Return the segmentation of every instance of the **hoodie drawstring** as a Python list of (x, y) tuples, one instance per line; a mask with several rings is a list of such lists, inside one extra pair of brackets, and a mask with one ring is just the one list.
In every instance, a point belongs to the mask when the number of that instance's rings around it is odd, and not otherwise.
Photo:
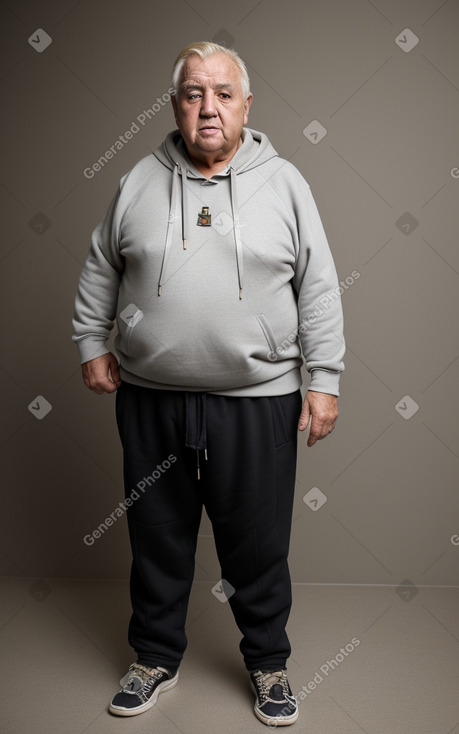
[(181, 173), (181, 191), (182, 195), (181, 200), (182, 208), (181, 212), (182, 218), (182, 235), (183, 249), (186, 250), (187, 242), (187, 231), (186, 222), (187, 202), (186, 196), (187, 188), (186, 184), (187, 176), (187, 170), (185, 167), (184, 175), (182, 170)]
[(176, 210), (177, 206), (178, 171), (178, 163), (173, 169), (172, 188), (166, 237), (158, 284), (158, 296), (161, 296), (162, 287), (166, 272), (167, 262), (170, 250), (174, 227), (174, 224), (177, 218), (177, 214)]
[(233, 230), (236, 252), (239, 288), (239, 299), (242, 300), (243, 282), (243, 257), (242, 244), (240, 236), (240, 223), (238, 209), (236, 190), (236, 173), (232, 167), (230, 169), (230, 190), (233, 219)]

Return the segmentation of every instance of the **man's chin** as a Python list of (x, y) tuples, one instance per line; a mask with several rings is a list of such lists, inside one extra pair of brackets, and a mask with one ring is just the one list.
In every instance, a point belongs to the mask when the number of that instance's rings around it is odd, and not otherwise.
[(223, 156), (225, 153), (224, 144), (224, 140), (202, 140), (196, 141), (195, 145), (192, 152), (199, 156), (203, 154), (217, 154), (221, 153)]
[(224, 140), (220, 130), (216, 132), (217, 133), (208, 136), (204, 135), (198, 135), (195, 144), (196, 147), (205, 150), (216, 150), (220, 149), (224, 145)]

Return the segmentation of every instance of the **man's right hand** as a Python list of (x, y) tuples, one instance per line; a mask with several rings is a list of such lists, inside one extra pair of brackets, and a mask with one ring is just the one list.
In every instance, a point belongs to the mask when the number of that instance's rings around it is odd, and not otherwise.
[(121, 384), (118, 362), (114, 354), (110, 352), (94, 359), (86, 362), (81, 365), (83, 378), (85, 384), (89, 389), (97, 394), (112, 393), (116, 391)]

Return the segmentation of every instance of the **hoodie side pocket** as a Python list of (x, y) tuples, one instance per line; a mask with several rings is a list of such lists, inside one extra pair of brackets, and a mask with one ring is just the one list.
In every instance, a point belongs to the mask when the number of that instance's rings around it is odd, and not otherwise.
[[(118, 318), (124, 322), (127, 326), (125, 327), (118, 326), (121, 338), (124, 342), (126, 352), (128, 351), (132, 334), (134, 329), (144, 316), (143, 312), (133, 303), (131, 303), (121, 311)], [(124, 330), (124, 336), (122, 335)]]
[(264, 334), (267, 343), (269, 347), (272, 354), (276, 354), (277, 346), (276, 339), (273, 331), (269, 323), (264, 314), (257, 314), (256, 317)]

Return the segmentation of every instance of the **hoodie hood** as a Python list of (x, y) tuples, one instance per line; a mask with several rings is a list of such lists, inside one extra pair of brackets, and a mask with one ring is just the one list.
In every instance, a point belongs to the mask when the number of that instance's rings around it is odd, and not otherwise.
[[(158, 285), (158, 296), (160, 296), (166, 279), (167, 265), (175, 226), (180, 219), (183, 249), (187, 248), (188, 223), (186, 218), (187, 206), (187, 179), (207, 179), (190, 160), (180, 131), (176, 129), (169, 134), (153, 154), (160, 163), (173, 172), (167, 231)], [(233, 233), (236, 255), (239, 289), (239, 300), (243, 295), (243, 251), (240, 230), (237, 191), (237, 177), (279, 156), (264, 133), (248, 128), (242, 128), (242, 144), (228, 165), (212, 177), (216, 184), (218, 178), (230, 176), (230, 193), (233, 222)]]

